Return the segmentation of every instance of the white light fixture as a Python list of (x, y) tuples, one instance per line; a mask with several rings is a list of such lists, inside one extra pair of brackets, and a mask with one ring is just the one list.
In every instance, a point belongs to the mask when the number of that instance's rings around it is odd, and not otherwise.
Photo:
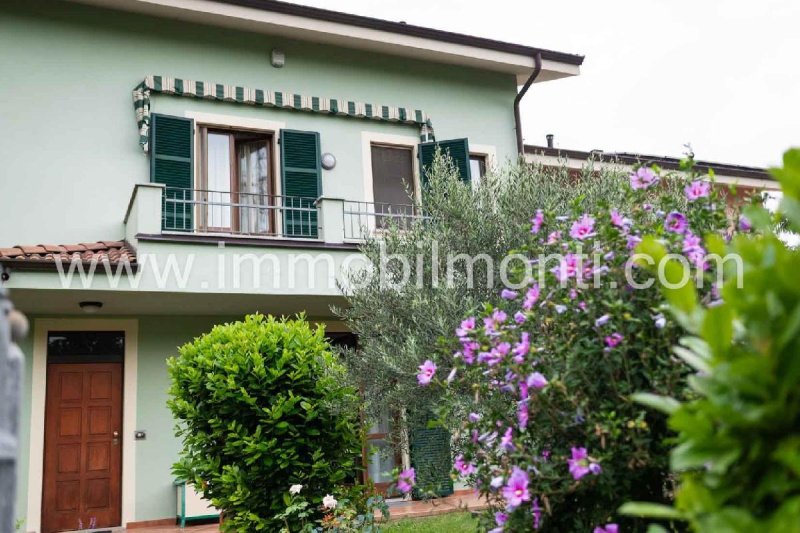
[(321, 157), (321, 166), (326, 170), (330, 170), (334, 168), (336, 164), (336, 159), (334, 155), (330, 153), (324, 153)]
[(103, 302), (93, 301), (84, 301), (79, 303), (79, 307), (87, 314), (96, 314), (101, 310), (103, 306)]
[(271, 65), (276, 68), (282, 68), (285, 63), (285, 54), (282, 50), (273, 49), (271, 52)]

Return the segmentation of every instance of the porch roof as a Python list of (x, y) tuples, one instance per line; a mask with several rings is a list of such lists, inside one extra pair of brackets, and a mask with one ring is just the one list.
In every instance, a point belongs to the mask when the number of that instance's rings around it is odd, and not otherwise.
[(67, 263), (77, 260), (84, 263), (95, 261), (102, 265), (107, 258), (110, 265), (116, 265), (122, 263), (128, 263), (132, 265), (136, 263), (136, 254), (132, 247), (124, 241), (98, 241), (84, 243), (55, 245), (51, 244), (17, 245), (7, 248), (0, 248), (0, 263), (9, 266), (24, 268), (51, 267), (55, 266), (57, 260)]

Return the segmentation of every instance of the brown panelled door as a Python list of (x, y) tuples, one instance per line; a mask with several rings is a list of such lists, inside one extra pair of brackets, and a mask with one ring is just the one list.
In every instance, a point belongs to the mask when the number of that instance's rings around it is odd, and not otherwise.
[(44, 478), (42, 517), (42, 533), (117, 526), (121, 526), (121, 425), (122, 403), (122, 363), (69, 363), (48, 365), (46, 401)]

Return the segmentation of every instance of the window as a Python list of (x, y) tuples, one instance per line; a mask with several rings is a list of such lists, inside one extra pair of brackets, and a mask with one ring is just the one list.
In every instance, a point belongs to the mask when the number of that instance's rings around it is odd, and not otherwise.
[(485, 176), (486, 172), (486, 155), (470, 154), (469, 158), (470, 170), (471, 175), (473, 180), (478, 181)]
[(201, 180), (199, 195), (201, 230), (250, 234), (275, 234), (275, 211), (274, 182), (272, 168), (272, 136), (261, 132), (226, 130), (201, 127), (201, 148), (200, 152)]
[(415, 193), (413, 168), (414, 162), (412, 148), (372, 144), (371, 149), (371, 157), (373, 188), (373, 197), (376, 215), (388, 215), (375, 217), (379, 227), (388, 222), (391, 217), (399, 224), (406, 223), (414, 213), (414, 203)]

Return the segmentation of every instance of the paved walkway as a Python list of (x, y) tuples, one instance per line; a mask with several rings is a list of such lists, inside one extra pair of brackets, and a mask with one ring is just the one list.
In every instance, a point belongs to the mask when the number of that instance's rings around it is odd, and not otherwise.
[[(467, 491), (444, 498), (433, 500), (427, 502), (394, 500), (389, 502), (391, 519), (421, 517), (430, 516), (465, 510), (475, 511), (486, 508), (486, 502), (477, 497), (472, 491)], [(192, 526), (188, 525), (184, 530), (177, 526), (164, 526), (135, 529), (130, 531), (145, 533), (179, 533), (183, 531), (187, 533), (219, 533), (217, 524), (207, 524)]]

